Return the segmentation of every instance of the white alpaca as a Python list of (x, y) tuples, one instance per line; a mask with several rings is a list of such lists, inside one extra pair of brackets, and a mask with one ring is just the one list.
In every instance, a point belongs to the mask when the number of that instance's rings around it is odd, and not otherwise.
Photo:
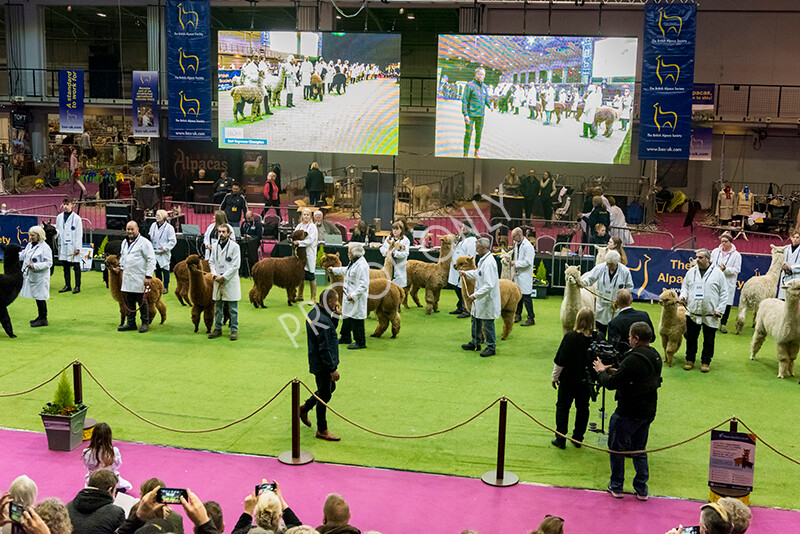
[(255, 161), (245, 161), (243, 165), (245, 174), (250, 173), (256, 173), (258, 168), (261, 164), (262, 156), (259, 155)]
[(594, 310), (595, 306), (594, 298), (589, 293), (584, 290), (579, 290), (578, 284), (581, 276), (580, 267), (575, 265), (568, 265), (565, 270), (565, 287), (564, 298), (562, 302), (560, 315), (563, 335), (574, 329), (575, 321), (577, 314), (581, 307), (587, 307)]
[(767, 335), (771, 335), (775, 341), (779, 364), (778, 379), (787, 376), (794, 376), (793, 369), (794, 362), (800, 349), (800, 311), (797, 306), (800, 301), (800, 280), (792, 280), (786, 287), (785, 293), (786, 301), (775, 298), (765, 299), (760, 305), (760, 310), (757, 316), (755, 330), (751, 343), (751, 360), (754, 360)]
[(736, 321), (736, 334), (740, 334), (745, 322), (747, 310), (752, 308), (753, 312), (753, 327), (755, 327), (760, 304), (767, 299), (775, 297), (780, 274), (780, 270), (785, 260), (784, 251), (784, 247), (778, 247), (771, 245), (772, 251), (772, 261), (769, 270), (765, 275), (753, 277), (746, 281), (742, 288), (738, 308), (738, 313)]
[(513, 270), (511, 266), (512, 257), (513, 253), (511, 250), (501, 250), (500, 253), (501, 264), (502, 268), (501, 272), (500, 279), (513, 280)]
[(686, 333), (686, 311), (684, 306), (678, 304), (678, 294), (673, 290), (665, 290), (660, 296), (660, 303), (663, 308), (659, 325), (659, 334), (661, 338), (662, 347), (664, 351), (666, 364), (671, 367), (673, 364), (673, 356), (680, 348), (684, 334)]

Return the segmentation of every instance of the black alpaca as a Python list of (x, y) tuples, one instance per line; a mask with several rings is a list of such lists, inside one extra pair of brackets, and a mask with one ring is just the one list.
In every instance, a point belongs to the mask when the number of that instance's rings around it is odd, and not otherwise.
[(16, 337), (13, 332), (13, 329), (8, 311), (8, 308), (18, 295), (23, 285), (23, 278), (19, 256), (20, 254), (20, 248), (15, 245), (7, 245), (4, 249), (4, 274), (0, 276), (0, 323), (8, 336), (12, 338)]

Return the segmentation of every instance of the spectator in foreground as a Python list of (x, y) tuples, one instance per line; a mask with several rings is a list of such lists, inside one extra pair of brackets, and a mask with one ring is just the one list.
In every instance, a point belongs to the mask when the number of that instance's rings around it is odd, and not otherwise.
[[(700, 523), (699, 525), (701, 534), (731, 534), (733, 531), (733, 526), (726, 508), (718, 503), (709, 503), (701, 506)], [(681, 534), (683, 531), (683, 526), (679, 524), (679, 527), (670, 530), (665, 534)]]
[[(165, 504), (163, 507), (156, 511), (156, 515), (148, 519), (165, 519), (170, 526), (169, 531), (175, 534), (183, 534), (184, 530), (183, 525), (183, 517), (172, 510), (170, 506)], [(167, 487), (163, 481), (157, 478), (150, 478), (141, 484), (139, 490), (140, 495), (146, 495), (155, 489), (161, 487)], [(130, 508), (129, 518), (136, 514), (138, 510), (139, 500)]]
[(562, 518), (550, 515), (546, 515), (544, 519), (540, 524), (537, 530), (534, 531), (530, 534), (563, 534), (564, 528), (563, 530), (564, 521)]
[[(256, 534), (254, 530), (259, 528), (278, 534), (282, 534), (289, 528), (303, 525), (286, 502), (283, 497), (277, 482), (273, 481), (276, 487), (274, 491), (266, 491), (257, 496), (254, 492), (246, 497), (244, 503), (244, 510), (233, 530), (233, 534), (245, 534), (249, 533)], [(254, 520), (256, 525), (251, 525)]]
[(216, 501), (206, 501), (204, 504), (205, 507), (210, 519), (217, 529), (220, 534), (224, 532), (225, 528), (223, 519), (223, 515), (221, 507)]
[(749, 527), (752, 517), (750, 509), (747, 505), (738, 499), (729, 497), (723, 497), (716, 502), (723, 507), (728, 514), (733, 526), (732, 534), (744, 534)]
[(123, 509), (113, 504), (118, 480), (117, 474), (108, 469), (100, 469), (93, 472), (89, 478), (87, 487), (80, 491), (67, 507), (73, 530), (78, 534), (113, 534), (124, 521), (125, 517)]
[[(12, 501), (22, 505), (27, 509), (33, 506), (38, 494), (38, 489), (34, 481), (25, 475), (20, 475), (10, 484), (7, 495), (8, 501)], [(11, 534), (12, 530), (11, 522), (0, 526), (0, 534)], [(7, 503), (0, 502), (0, 513), (7, 513)]]
[[(72, 526), (69, 514), (67, 508), (62, 501), (56, 498), (48, 498), (38, 503), (34, 509), (35, 513), (49, 530), (49, 534), (72, 534)], [(42, 531), (39, 529), (31, 530), (28, 525), (35, 522), (35, 517), (26, 510), (24, 517), (25, 521), (23, 525), (26, 531), (31, 534), (35, 532), (38, 534)]]
[(87, 486), (89, 485), (91, 474), (99, 469), (107, 469), (114, 473), (117, 478), (116, 487), (122, 491), (126, 492), (132, 489), (132, 485), (127, 480), (123, 479), (119, 476), (119, 469), (122, 463), (121, 454), (118, 448), (113, 445), (112, 432), (110, 426), (106, 423), (102, 422), (96, 424), (93, 430), (89, 447), (85, 449), (82, 454), (84, 465), (87, 469), (86, 480)]
[(350, 516), (350, 510), (348, 505), (341, 495), (333, 493), (327, 496), (323, 509), (323, 524), (315, 529), (321, 534), (360, 534), (360, 530), (354, 527), (349, 524)]
[[(156, 522), (158, 530), (165, 532), (169, 531), (170, 524), (162, 519), (165, 505), (156, 501), (156, 495), (161, 486), (156, 486), (148, 493), (142, 497), (134, 514), (131, 514), (119, 528), (116, 534), (133, 534), (151, 521)], [(202, 501), (187, 487), (188, 499), (181, 498), (181, 502), (187, 517), (195, 524), (194, 534), (220, 534), (214, 523), (210, 520)]]

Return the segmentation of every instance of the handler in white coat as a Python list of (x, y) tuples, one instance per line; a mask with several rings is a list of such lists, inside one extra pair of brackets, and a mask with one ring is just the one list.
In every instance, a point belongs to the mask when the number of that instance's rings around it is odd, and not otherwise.
[(785, 291), (783, 288), (789, 281), (800, 278), (800, 230), (793, 230), (790, 234), (791, 244), (786, 246), (784, 250), (785, 258), (781, 271), (781, 276), (779, 286), (778, 298), (785, 301)]
[(491, 243), (488, 238), (481, 238), (476, 240), (476, 251), (478, 258), (476, 270), (459, 271), (459, 275), (467, 279), (472, 279), (476, 280), (474, 292), (463, 297), (471, 303), (471, 330), (472, 338), (470, 342), (462, 345), (462, 349), (472, 351), (480, 351), (481, 337), (485, 338), (486, 347), (479, 355), (483, 357), (493, 356), (496, 352), (495, 320), (501, 316), (501, 299), (496, 261), (490, 252)]
[(728, 232), (724, 232), (720, 237), (720, 246), (715, 249), (711, 254), (711, 264), (715, 265), (723, 272), (727, 285), (727, 298), (725, 311), (722, 317), (719, 329), (721, 333), (726, 334), (727, 330), (726, 326), (733, 303), (737, 285), (738, 276), (741, 271), (742, 263), (742, 259), (740, 254), (736, 249), (732, 242), (732, 235)]
[(620, 263), (620, 255), (615, 249), (607, 252), (605, 262), (598, 265), (581, 277), (581, 287), (588, 287), (596, 283), (597, 293), (606, 298), (595, 298), (595, 311), (596, 327), (605, 339), (608, 325), (615, 315), (614, 303), (617, 293), (621, 289), (633, 290), (632, 277), (628, 268)]
[(476, 254), (476, 238), (474, 229), (468, 221), (464, 221), (460, 230), (461, 239), (455, 244), (451, 253), (451, 260), (448, 281), (449, 286), (454, 289), (457, 297), (457, 305), (456, 310), (450, 312), (451, 315), (456, 315), (460, 318), (470, 317), (470, 313), (466, 310), (463, 301), (461, 276), (455, 268), (455, 263), (458, 258), (464, 256), (469, 256), (474, 257)]
[(52, 251), (46, 242), (45, 232), (41, 226), (33, 226), (28, 230), (29, 241), (19, 257), (22, 264), (23, 280), (23, 285), (20, 293), (22, 297), (36, 300), (38, 311), (37, 318), (29, 322), (32, 327), (48, 326), (47, 315), (47, 301), (50, 297), (49, 293), (50, 287), (50, 269), (53, 263)]
[(709, 371), (709, 367), (714, 354), (714, 341), (720, 318), (723, 314), (728, 301), (728, 285), (722, 270), (712, 263), (710, 252), (706, 249), (698, 249), (696, 253), (697, 264), (689, 270), (683, 280), (679, 302), (686, 306), (686, 360), (684, 370), (690, 370), (694, 367), (698, 345), (698, 341), (702, 324), (703, 338), (703, 346), (701, 358), (701, 371), (705, 373)]
[(141, 324), (138, 329), (140, 333), (148, 332), (150, 322), (148, 305), (146, 299), (146, 293), (150, 287), (150, 282), (153, 276), (156, 263), (155, 254), (151, 242), (140, 234), (138, 224), (134, 221), (129, 221), (126, 226), (127, 239), (122, 242), (118, 269), (122, 272), (122, 290), (127, 310), (127, 322), (119, 327), (117, 331), (128, 331), (137, 329), (135, 316), (137, 308), (140, 309)]
[(151, 226), (149, 230), (150, 239), (153, 246), (156, 257), (156, 267), (155, 274), (163, 282), (164, 288), (164, 294), (168, 293), (168, 288), (170, 280), (170, 273), (171, 251), (177, 244), (176, 234), (173, 226), (167, 222), (167, 213), (164, 209), (156, 211), (156, 221)]
[(336, 275), (344, 275), (342, 297), (342, 324), (340, 332), (339, 344), (347, 344), (348, 349), (354, 350), (366, 348), (365, 327), (364, 323), (367, 315), (369, 292), (369, 266), (365, 258), (363, 245), (359, 243), (351, 243), (348, 249), (348, 255), (350, 262), (347, 267), (334, 267), (329, 270)]
[(381, 254), (386, 257), (391, 247), (397, 245), (391, 250), (393, 271), (392, 281), (404, 290), (407, 286), (407, 278), (406, 265), (409, 254), (410, 243), (408, 238), (404, 235), (405, 229), (404, 224), (398, 221), (392, 224), (391, 235), (385, 238), (380, 248)]
[(221, 336), (224, 312), (226, 304), (230, 315), (230, 341), (238, 340), (238, 302), (241, 298), (241, 291), (239, 275), (241, 260), (240, 248), (232, 236), (231, 228), (227, 223), (217, 227), (219, 239), (217, 244), (213, 247), (209, 263), (210, 271), (214, 278), (213, 292), (212, 297), (215, 303), (214, 329), (207, 338), (213, 339)]
[(532, 294), (533, 270), (535, 259), (535, 249), (532, 243), (524, 237), (523, 232), (521, 228), (515, 228), (512, 232), (512, 239), (514, 247), (511, 265), (514, 274), (513, 277), (514, 282), (520, 289), (522, 293), (522, 298), (518, 304), (515, 316), (515, 322), (520, 322), (523, 307), (524, 306), (528, 316), (527, 321), (520, 326), (530, 326), (535, 324), (535, 314), (533, 309)]
[(304, 271), (304, 280), (299, 287), (299, 292), (296, 301), (300, 302), (304, 300), (303, 294), (304, 292), (305, 281), (309, 282), (311, 302), (316, 302), (316, 292), (317, 288), (315, 276), (315, 272), (317, 259), (318, 237), (318, 233), (316, 225), (313, 219), (311, 210), (308, 208), (304, 208), (301, 213), (301, 222), (296, 226), (295, 230), (302, 230), (306, 232), (306, 238), (300, 241), (295, 240), (293, 245), (305, 248), (306, 252), (306, 263)]
[(594, 138), (597, 134), (594, 124), (596, 112), (602, 104), (602, 90), (593, 84), (588, 90), (584, 105), (584, 110), (581, 116), (581, 120), (583, 124), (583, 133), (580, 137), (589, 137)]
[[(79, 215), (73, 213), (73, 201), (66, 198), (63, 202), (63, 212), (58, 215), (56, 219), (58, 258), (62, 263), (63, 267), (65, 285), (58, 293), (72, 292), (80, 293), (81, 277), (80, 253), (83, 237), (82, 221)], [(70, 268), (75, 272), (75, 285), (73, 290), (71, 283)]]

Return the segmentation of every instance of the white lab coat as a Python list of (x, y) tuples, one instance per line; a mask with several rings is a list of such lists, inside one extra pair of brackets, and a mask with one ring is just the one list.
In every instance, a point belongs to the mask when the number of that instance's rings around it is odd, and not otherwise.
[(727, 298), (726, 305), (733, 305), (737, 284), (738, 276), (741, 271), (742, 261), (741, 255), (732, 244), (731, 252), (725, 253), (719, 246), (711, 252), (711, 264), (717, 266), (721, 264), (725, 265), (724, 275), (727, 287)]
[(583, 275), (581, 279), (584, 285), (590, 286), (596, 283), (597, 293), (611, 300), (610, 301), (600, 298), (595, 298), (595, 318), (598, 323), (608, 325), (616, 314), (613, 305), (616, 299), (616, 295), (619, 289), (624, 289), (633, 290), (633, 285), (632, 278), (629, 270), (625, 265), (619, 264), (614, 275), (610, 276), (607, 263), (601, 263), (587, 273)]
[(535, 249), (532, 243), (527, 239), (523, 238), (522, 243), (514, 243), (513, 261), (514, 259), (514, 283), (518, 285), (523, 295), (531, 295), (532, 290), (533, 268), (535, 261)]
[(171, 250), (176, 246), (177, 242), (175, 231), (172, 225), (165, 220), (162, 224), (160, 229), (157, 222), (152, 223), (149, 232), (150, 239), (153, 246), (157, 264), (163, 269), (170, 270)]
[[(407, 280), (406, 265), (409, 254), (410, 242), (406, 236), (402, 236), (399, 242), (403, 246), (403, 250), (393, 250), (393, 276), (392, 281), (400, 287), (404, 288), (408, 285)], [(395, 240), (390, 236), (385, 238), (380, 248), (381, 253), (385, 258), (391, 245)]]
[[(207, 228), (204, 235), (205, 255), (203, 259), (210, 260), (211, 251), (218, 242), (218, 237), (212, 237), (212, 233), (216, 226), (216, 223), (212, 222)], [(232, 226), (228, 224), (230, 231), (230, 235), (234, 237), (234, 231)], [(212, 248), (208, 248), (209, 245)]]
[(462, 284), (460, 275), (455, 268), (455, 263), (458, 258), (464, 256), (469, 256), (474, 257), (476, 254), (476, 245), (477, 237), (472, 236), (461, 239), (453, 248), (451, 255), (451, 261), (448, 279), (448, 283), (452, 285), (460, 288)]
[(82, 221), (79, 215), (73, 212), (70, 213), (68, 217), (65, 217), (66, 213), (63, 212), (57, 216), (56, 223), (58, 251), (58, 259), (62, 261), (67, 261), (75, 263), (80, 262), (80, 249), (82, 245), (83, 235)]
[(216, 302), (220, 300), (229, 302), (241, 300), (241, 290), (239, 272), (241, 261), (240, 248), (234, 239), (228, 239), (224, 246), (220, 246), (219, 242), (214, 245), (209, 261), (210, 272), (215, 276), (221, 276), (226, 280), (222, 283), (214, 282), (212, 297)]
[(723, 314), (726, 308), (728, 299), (727, 290), (727, 283), (721, 270), (712, 264), (702, 277), (697, 266), (691, 267), (684, 277), (680, 294), (680, 298), (686, 299), (688, 312), (686, 318), (693, 321), (697, 324), (704, 324), (713, 328), (719, 328), (720, 318), (712, 316), (716, 313)]
[(313, 70), (311, 63), (307, 61), (305, 61), (301, 64), (300, 69), (301, 85), (305, 86), (311, 84), (311, 77)]
[(497, 270), (497, 262), (491, 253), (487, 253), (479, 259), (477, 266), (477, 270), (464, 271), (464, 277), (468, 279), (475, 279), (476, 281), (473, 295), (476, 299), (472, 302), (471, 313), (472, 317), (485, 320), (494, 320), (500, 317), (501, 311), (501, 298), (499, 286), (499, 278)]
[(346, 267), (335, 267), (331, 269), (334, 275), (344, 275), (343, 286), (342, 316), (346, 318), (361, 319), (366, 319), (367, 313), (369, 290), (369, 266), (365, 258), (361, 257)]
[[(49, 246), (44, 242), (34, 243), (29, 242), (20, 254), (20, 260), (22, 263), (23, 281), (23, 285), (20, 293), (22, 297), (37, 300), (49, 300), (50, 280), (50, 269), (53, 264), (52, 252)], [(32, 268), (27, 266), (32, 264)]]
[(131, 293), (143, 293), (145, 278), (149, 277), (152, 278), (155, 268), (156, 260), (152, 244), (149, 240), (140, 234), (131, 244), (126, 238), (122, 244), (120, 255), (119, 266), (123, 270), (122, 277), (122, 284), (121, 291)]
[(608, 208), (610, 219), (610, 223), (611, 227), (609, 232), (612, 237), (619, 237), (622, 241), (624, 246), (632, 245), (634, 242), (630, 232), (627, 228), (627, 223), (622, 209), (618, 206), (611, 206)]
[(620, 119), (629, 120), (631, 119), (631, 115), (633, 102), (633, 97), (630, 95), (626, 96), (623, 96), (621, 100)]
[(584, 110), (581, 119), (584, 124), (593, 124), (595, 119), (595, 115), (598, 109), (602, 104), (602, 90), (597, 90), (588, 95), (585, 101)]
[(555, 107), (554, 108), (555, 98), (555, 92), (553, 88), (548, 88), (545, 92), (545, 111), (554, 111)]
[(778, 298), (785, 301), (785, 290), (781, 288), (792, 280), (800, 278), (800, 246), (797, 247), (793, 253), (791, 244), (786, 246), (784, 250), (785, 259), (784, 263), (791, 267), (791, 274), (786, 274), (782, 271), (779, 285)]
[(318, 241), (318, 235), (317, 228), (314, 222), (312, 220), (310, 223), (304, 224), (302, 222), (296, 226), (295, 230), (302, 230), (307, 233), (307, 237), (303, 240), (298, 242), (298, 246), (306, 248), (306, 262), (305, 271), (312, 273), (314, 273), (316, 268)]

